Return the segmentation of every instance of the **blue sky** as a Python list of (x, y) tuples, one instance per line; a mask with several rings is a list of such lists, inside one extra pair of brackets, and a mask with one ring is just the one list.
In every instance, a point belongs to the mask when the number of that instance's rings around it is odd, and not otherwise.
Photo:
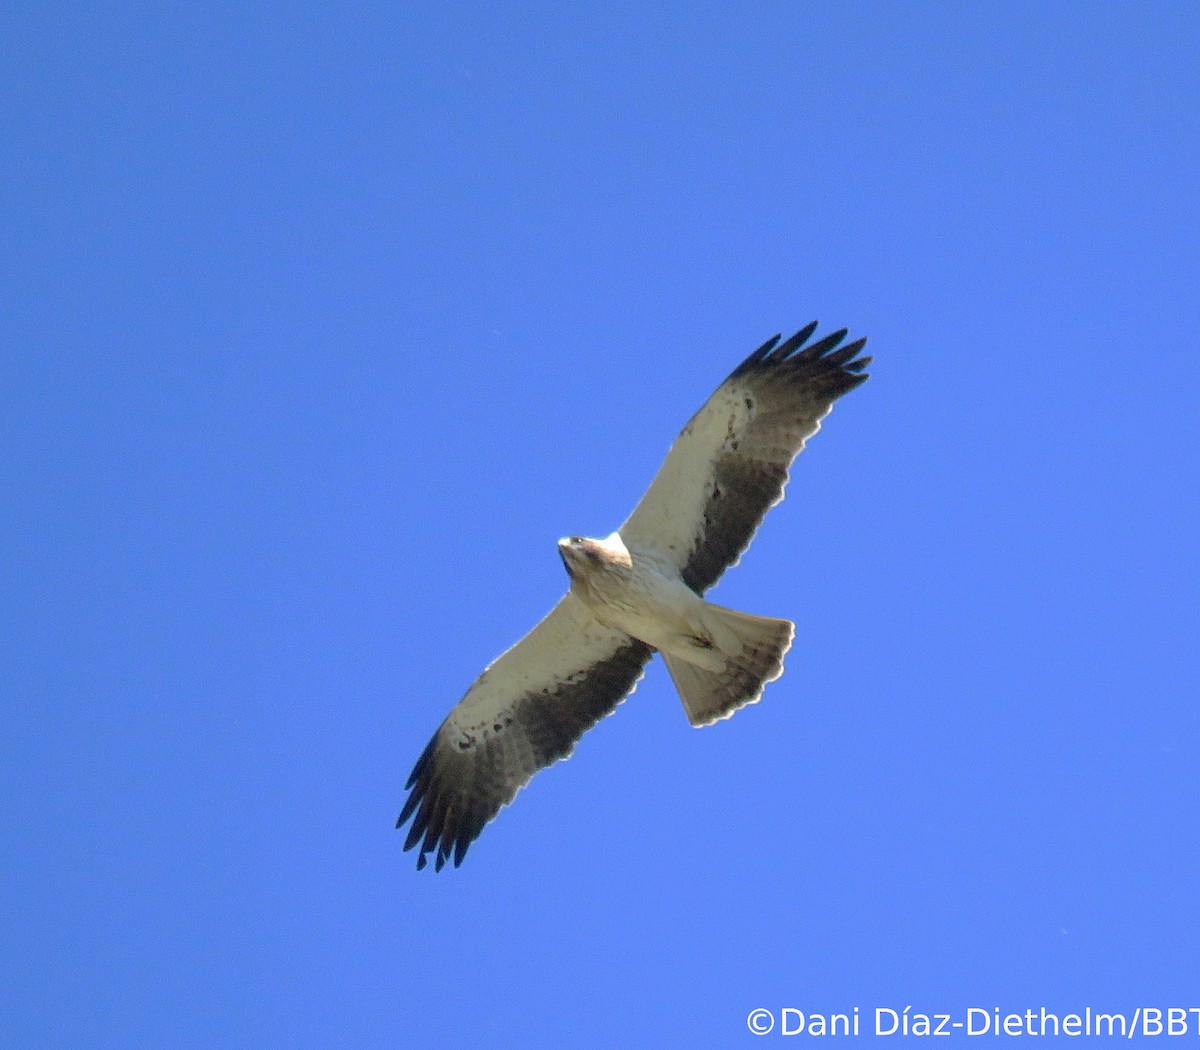
[[(357, 5), (13, 5), (2, 14), (0, 213), (2, 716), (4, 1042), (14, 1046), (751, 1046), (749, 1010), (1060, 1011), (1200, 1006), (1197, 532), (1200, 18), (1188, 4)], [(799, 622), (787, 674), (733, 721), (695, 732), (657, 662), (634, 697), (488, 827), (459, 871), (417, 873), (393, 825), (412, 760), (477, 672), (545, 613), (566, 584), (554, 540), (614, 529), (650, 479), (678, 429), (729, 370), (764, 338), (815, 319), (871, 338), (872, 380), (837, 406), (743, 564), (712, 594), (722, 604)]]

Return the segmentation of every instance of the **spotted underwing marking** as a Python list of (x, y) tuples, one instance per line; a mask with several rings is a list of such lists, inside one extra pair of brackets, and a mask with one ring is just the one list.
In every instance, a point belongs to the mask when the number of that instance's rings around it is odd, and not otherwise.
[(701, 649), (708, 650), (713, 649), (714, 645), (713, 641), (706, 637), (698, 635), (690, 635), (687, 640), (696, 647)]

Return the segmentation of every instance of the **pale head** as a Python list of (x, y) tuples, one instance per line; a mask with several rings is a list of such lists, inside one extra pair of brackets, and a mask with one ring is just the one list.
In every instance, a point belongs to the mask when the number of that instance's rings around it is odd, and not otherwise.
[(617, 532), (604, 539), (574, 536), (561, 538), (558, 542), (558, 549), (568, 573), (573, 579), (600, 571), (631, 568), (632, 562), (628, 551)]

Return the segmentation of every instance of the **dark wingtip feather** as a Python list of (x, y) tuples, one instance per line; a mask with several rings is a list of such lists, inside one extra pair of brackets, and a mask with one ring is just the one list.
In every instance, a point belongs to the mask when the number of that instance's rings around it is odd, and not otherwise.
[(417, 870), (423, 870), (432, 859), (435, 871), (441, 871), (451, 860), (457, 868), (470, 847), (488, 821), (487, 810), (468, 805), (460, 810), (463, 801), (452, 793), (440, 789), (435, 777), (437, 733), (416, 764), (409, 786), (410, 792), (397, 821), (398, 830), (411, 818), (403, 847), (405, 851), (417, 849)]
[(412, 786), (411, 783), (408, 787), (410, 792), (404, 804), (396, 823), (396, 829), (401, 828), (406, 822), (415, 810), (422, 797), (422, 792), (419, 790), (411, 790)]
[(788, 357), (802, 347), (816, 330), (819, 322), (814, 320), (800, 330), (779, 346), (770, 356), (771, 362), (778, 362)]
[(779, 342), (782, 337), (781, 332), (765, 342), (747, 357), (732, 373), (731, 377), (740, 375), (751, 370), (761, 363), (771, 352)]
[(421, 806), (406, 836), (403, 848), (406, 852), (413, 848), (426, 832), (430, 814), (430, 808), (427, 804)]
[(865, 344), (866, 338), (861, 338), (825, 356), (824, 360), (832, 365), (841, 366), (845, 364), (855, 357)]
[(848, 333), (848, 329), (842, 328), (824, 337), (804, 350), (797, 358), (808, 361), (822, 357), (841, 343)]
[(426, 855), (431, 851), (430, 841), (438, 824), (439, 799), (435, 797), (437, 788), (431, 783), (430, 772), (441, 729), (430, 740), (417, 760), (406, 784), (406, 788), (409, 792), (396, 823), (396, 828), (400, 830), (411, 817), (412, 822), (404, 839), (403, 850), (408, 851), (419, 846), (416, 869), (421, 870), (427, 865)]
[(436, 747), (440, 732), (440, 728), (429, 741), (416, 762), (405, 785), (405, 790), (411, 789), (416, 783), (427, 766)]
[(425, 835), (420, 847), (421, 853), (428, 853), (434, 851), (438, 846), (441, 836), (441, 829), (445, 823), (448, 806), (439, 798), (436, 809), (429, 818)]
[[(866, 337), (842, 346), (849, 329), (842, 328), (823, 337), (810, 345), (805, 345), (818, 328), (818, 322), (814, 320), (783, 342), (777, 336), (763, 344), (734, 370), (728, 379), (739, 379), (752, 374), (765, 374), (769, 372), (796, 379), (817, 369), (831, 375), (841, 372), (843, 378), (848, 378), (855, 373), (861, 372), (870, 358), (853, 360), (867, 342)], [(843, 389), (851, 389), (855, 383)]]

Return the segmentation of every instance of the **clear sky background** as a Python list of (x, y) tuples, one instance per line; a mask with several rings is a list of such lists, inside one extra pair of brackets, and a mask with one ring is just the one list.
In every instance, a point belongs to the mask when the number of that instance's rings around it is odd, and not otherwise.
[[(13, 1047), (751, 1046), (750, 1009), (1079, 1010), (1200, 1005), (1198, 347), (1200, 304), (1200, 14), (1188, 3), (397, 5), (10, 4), (0, 16), (2, 455), (2, 1042)], [(837, 405), (745, 561), (712, 595), (724, 605), (799, 621), (787, 673), (758, 705), (707, 731), (691, 730), (661, 662), (634, 696), (488, 826), (459, 871), (417, 873), (393, 826), (412, 761), (480, 668), (532, 626), (565, 588), (557, 537), (610, 532), (627, 514), (690, 413), (759, 341), (815, 319), (871, 338), (872, 380)]]

